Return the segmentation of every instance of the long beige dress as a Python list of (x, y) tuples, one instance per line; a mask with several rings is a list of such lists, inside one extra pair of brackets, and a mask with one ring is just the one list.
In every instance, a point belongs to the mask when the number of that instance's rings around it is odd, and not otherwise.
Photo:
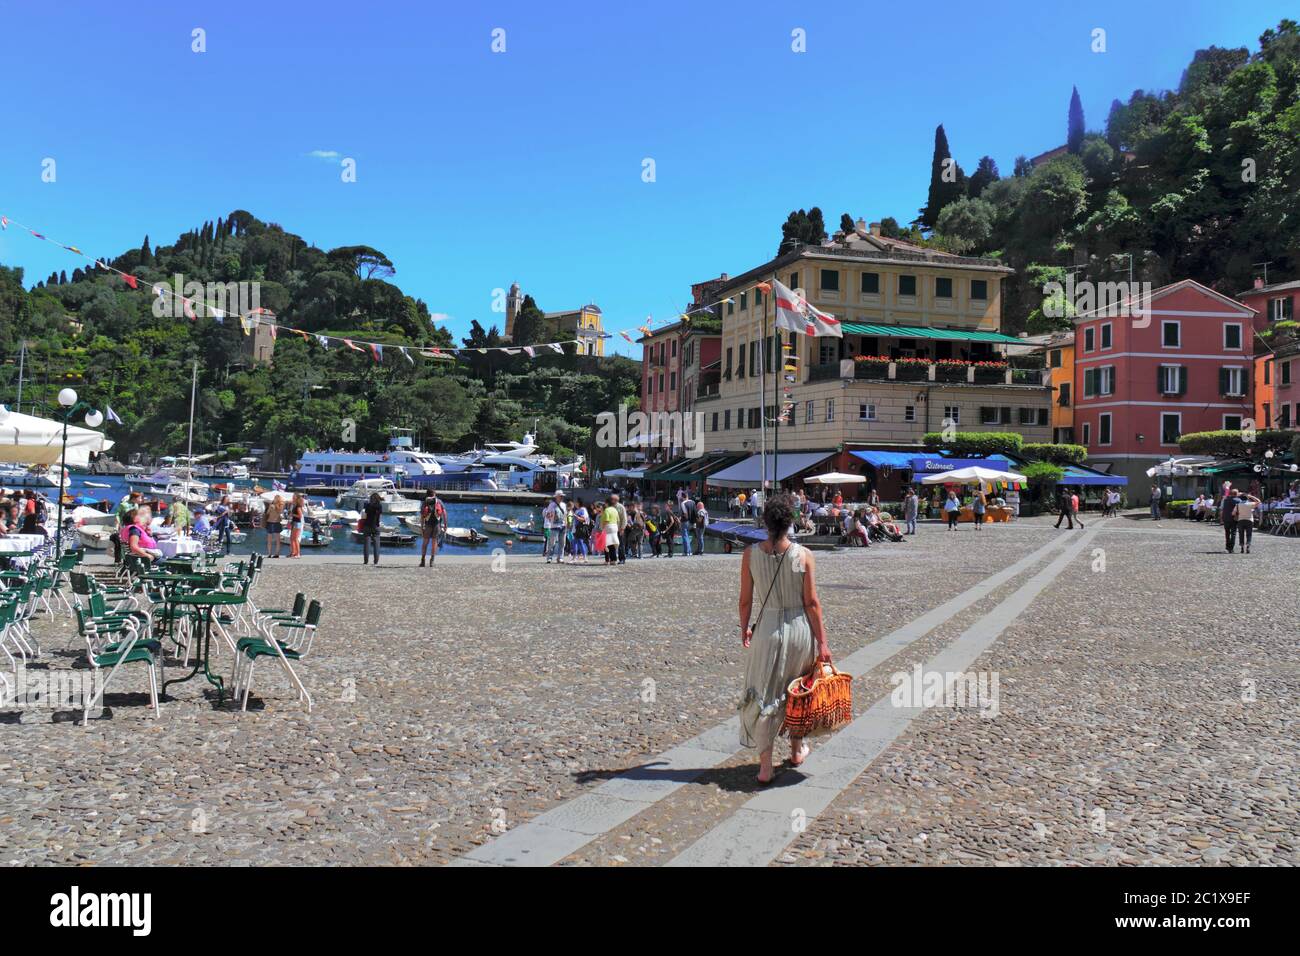
[(743, 746), (764, 750), (772, 747), (784, 721), (786, 693), (790, 681), (808, 672), (816, 658), (816, 647), (803, 603), (804, 557), (807, 552), (802, 546), (791, 543), (784, 557), (766, 554), (758, 545), (750, 548), (750, 569), (753, 580), (753, 601), (756, 612), (771, 587), (770, 596), (755, 626), (746, 664), (743, 695), (740, 704), (740, 741)]

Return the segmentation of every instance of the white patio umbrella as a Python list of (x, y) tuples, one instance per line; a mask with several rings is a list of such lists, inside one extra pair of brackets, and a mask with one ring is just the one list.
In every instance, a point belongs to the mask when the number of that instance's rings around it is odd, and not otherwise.
[[(0, 461), (42, 465), (52, 465), (59, 461), (62, 445), (62, 423), (12, 411), (0, 405)], [(100, 432), (80, 426), (68, 425), (66, 466), (85, 467), (89, 462), (89, 454), (108, 450), (115, 444)]]
[(967, 484), (1001, 482), (1024, 482), (1028, 480), (1023, 474), (975, 466), (933, 474), (922, 478), (922, 484)]
[(846, 473), (831, 472), (820, 475), (804, 478), (804, 483), (813, 483), (831, 485), (861, 483), (867, 480), (865, 476)]

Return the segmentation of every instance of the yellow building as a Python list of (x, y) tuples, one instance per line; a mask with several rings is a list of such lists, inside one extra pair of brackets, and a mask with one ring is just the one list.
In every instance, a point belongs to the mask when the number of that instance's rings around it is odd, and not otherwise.
[[(949, 427), (957, 431), (1016, 431), (1032, 443), (1051, 440), (1051, 394), (1042, 371), (1010, 369), (1005, 349), (1024, 340), (1001, 334), (1001, 281), (1013, 271), (993, 259), (956, 256), (880, 236), (878, 224), (859, 223), (853, 233), (838, 234), (824, 245), (798, 248), (723, 284), (721, 380), (717, 393), (697, 396), (696, 411), (703, 414), (707, 449), (758, 450), (764, 418), (770, 447), (784, 400), (777, 389), (788, 384), (793, 408), (779, 428), (781, 450), (831, 450), (842, 445), (921, 445), (922, 435)], [(755, 287), (774, 278), (805, 295), (812, 304), (841, 320), (844, 338), (783, 334), (793, 345), (793, 373), (771, 364), (774, 313), (772, 301)], [(760, 366), (766, 361), (765, 394), (759, 395)]]
[(548, 323), (552, 323), (560, 340), (575, 339), (579, 341), (578, 354), (604, 356), (604, 340), (601, 310), (595, 304), (587, 304), (575, 310), (544, 313)]
[(1070, 330), (1023, 338), (1025, 344), (1045, 350), (1049, 381), (1052, 392), (1052, 406), (1051, 421), (1053, 442), (1072, 444), (1076, 443), (1074, 429), (1074, 350), (1075, 332)]

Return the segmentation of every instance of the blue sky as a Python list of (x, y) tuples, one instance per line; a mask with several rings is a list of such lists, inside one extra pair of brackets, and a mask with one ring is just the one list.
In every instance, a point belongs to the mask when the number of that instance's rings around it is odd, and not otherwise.
[[(1101, 128), (1111, 100), (1139, 89), (1173, 88), (1194, 49), (1211, 45), (1256, 47), (1257, 35), (1294, 11), (1294, 4), (1257, 0), (1247, 9), (1217, 2), (1129, 3), (796, 4), (787, 2), (527, 3), (135, 3), (124, 14), (102, 4), (47, 5), (0, 0), (8, 119), (0, 148), (0, 211), (93, 254), (117, 254), (149, 234), (156, 243), (240, 207), (326, 248), (364, 242), (385, 251), (397, 266), (396, 282), (462, 335), (471, 321), (501, 322), (491, 308), (493, 290), (517, 280), (547, 311), (598, 302), (612, 331), (672, 317), (688, 298), (690, 282), (744, 271), (771, 257), (790, 209), (820, 205), (833, 229), (842, 211), (858, 217), (910, 219), (924, 201), (935, 125), (944, 123), (955, 157), (969, 172), (986, 152), (1010, 175), (1014, 159), (1062, 144), (1071, 85), (1078, 85), (1090, 128)], [(0, 263), (25, 267), (29, 283), (81, 262), (12, 228), (0, 236)], [(357, 182), (340, 182), (340, 157), (356, 159)], [(193, 28), (206, 30), (207, 53), (191, 52)], [(791, 31), (806, 30), (807, 53), (791, 52)], [(1106, 53), (1090, 51), (1094, 28), (1106, 30)], [(57, 182), (40, 181), (46, 157), (57, 161)], [(495, 28), (505, 30), (506, 52), (490, 51)], [(655, 160), (656, 182), (641, 181), (644, 158)]]

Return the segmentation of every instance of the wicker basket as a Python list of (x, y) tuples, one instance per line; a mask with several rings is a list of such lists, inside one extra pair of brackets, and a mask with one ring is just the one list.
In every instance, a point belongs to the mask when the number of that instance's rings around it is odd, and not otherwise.
[(816, 662), (808, 674), (793, 681), (788, 685), (785, 717), (781, 734), (793, 738), (804, 738), (832, 732), (852, 721), (852, 675), (840, 672), (828, 661)]

